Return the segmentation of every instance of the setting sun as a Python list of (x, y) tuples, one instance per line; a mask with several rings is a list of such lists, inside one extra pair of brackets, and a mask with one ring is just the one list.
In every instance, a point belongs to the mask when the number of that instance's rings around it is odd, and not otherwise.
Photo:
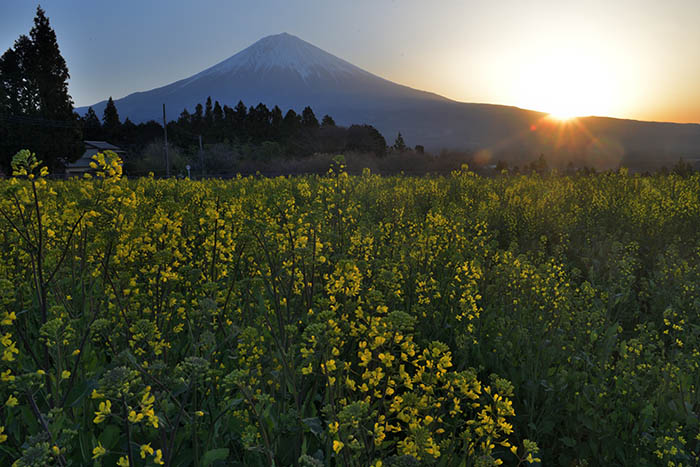
[(571, 120), (577, 117), (578, 115), (564, 111), (557, 111), (555, 112), (550, 112), (548, 116), (550, 118), (554, 120), (561, 121), (563, 122)]
[(606, 115), (614, 111), (614, 93), (615, 79), (611, 74), (600, 71), (611, 69), (602, 57), (575, 47), (564, 47), (546, 51), (522, 65), (517, 85), (522, 107), (535, 109), (549, 113), (551, 117), (560, 120), (567, 120), (576, 117), (595, 115)]

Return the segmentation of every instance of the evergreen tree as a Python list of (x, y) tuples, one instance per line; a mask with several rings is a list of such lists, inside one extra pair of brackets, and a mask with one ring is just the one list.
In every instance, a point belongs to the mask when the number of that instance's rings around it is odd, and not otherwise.
[(385, 139), (377, 129), (370, 125), (352, 125), (348, 128), (346, 150), (362, 152), (371, 152), (380, 157), (385, 156), (387, 148)]
[(223, 139), (224, 127), (223, 128), (224, 120), (224, 114), (223, 110), (218, 101), (215, 102), (212, 112), (212, 123), (210, 131), (210, 135), (213, 136), (214, 141), (220, 141)]
[(87, 112), (83, 118), (83, 133), (86, 140), (98, 140), (102, 138), (102, 126), (100, 121), (98, 117), (92, 107), (89, 107)]
[(195, 108), (195, 112), (192, 115), (191, 121), (192, 125), (191, 127), (193, 132), (197, 134), (201, 134), (203, 128), (204, 122), (203, 111), (203, 107), (201, 103), (198, 103)]
[(51, 169), (62, 165), (62, 159), (75, 160), (83, 151), (82, 134), (78, 117), (73, 111), (73, 103), (68, 91), (67, 81), (70, 77), (65, 61), (61, 55), (55, 35), (43, 10), (39, 6), (29, 36), (23, 35), (14, 42), (14, 49), (7, 50), (0, 60), (0, 114), (6, 116), (0, 120), (0, 166), (9, 167), (11, 159), (19, 149), (26, 148), (35, 152)]
[(248, 112), (247, 127), (249, 136), (253, 141), (260, 142), (267, 140), (270, 133), (270, 112), (266, 106), (262, 103), (260, 103), (254, 108), (251, 106)]
[(113, 139), (119, 136), (119, 132), (121, 124), (116, 106), (111, 96), (110, 96), (106, 106), (104, 110), (103, 117), (103, 126), (104, 134), (106, 138)]
[(405, 152), (407, 148), (407, 147), (402, 136), (400, 132), (399, 132), (393, 146), (394, 151), (399, 152)]
[(234, 110), (233, 121), (233, 131), (235, 136), (242, 142), (247, 140), (247, 131), (246, 127), (247, 113), (247, 109), (244, 103), (240, 99)]
[(319, 126), (318, 120), (317, 120), (311, 107), (308, 106), (303, 109), (302, 114), (302, 126), (306, 128), (318, 128)]
[(283, 121), (282, 128), (283, 136), (286, 138), (290, 137), (297, 132), (301, 125), (301, 119), (294, 110), (290, 109), (285, 115)]
[(55, 33), (49, 24), (49, 20), (39, 6), (30, 35), (34, 50), (31, 62), (32, 73), (37, 89), (42, 116), (54, 119), (71, 119), (73, 115), (73, 103), (71, 98), (68, 94), (68, 85), (67, 81), (70, 77), (65, 61), (60, 53)]
[(281, 139), (282, 128), (283, 122), (283, 116), (280, 108), (276, 104), (271, 112), (270, 118), (271, 134), (271, 139), (278, 141)]
[(15, 43), (15, 49), (9, 48), (0, 58), (0, 113), (6, 115), (20, 115), (24, 113), (27, 106), (23, 104), (23, 96), (27, 94), (27, 89), (28, 80), (23, 79), (24, 67), (22, 60), (20, 49), (20, 41), (24, 40), (29, 41), (28, 36), (21, 36)]
[(321, 124), (322, 126), (327, 127), (335, 127), (336, 125), (335, 121), (334, 120), (331, 116), (326, 114), (323, 118)]
[(210, 96), (209, 96), (206, 101), (205, 107), (204, 118), (207, 128), (211, 128), (211, 127), (213, 123), (213, 118), (212, 101)]
[(218, 101), (215, 101), (214, 107), (212, 112), (214, 125), (217, 125), (222, 123), (224, 119), (224, 115), (223, 110), (221, 106)]
[(121, 142), (131, 142), (135, 139), (138, 127), (127, 117), (124, 122), (121, 126), (120, 133), (120, 138)]
[(191, 124), (191, 116), (187, 109), (185, 107), (178, 118), (177, 122), (181, 127), (185, 128), (189, 128)]
[(18, 106), (17, 115), (36, 115), (40, 110), (38, 94), (38, 89), (34, 80), (32, 67), (33, 63), (34, 46), (30, 38), (26, 35), (22, 35), (15, 41), (14, 48), (18, 75), (16, 77), (20, 82), (17, 89), (19, 93), (16, 101)]

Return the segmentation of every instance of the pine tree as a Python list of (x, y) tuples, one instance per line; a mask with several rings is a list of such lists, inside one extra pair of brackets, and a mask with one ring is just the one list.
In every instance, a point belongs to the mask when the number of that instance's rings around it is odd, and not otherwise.
[(102, 138), (102, 126), (100, 121), (98, 117), (92, 107), (89, 107), (87, 112), (83, 118), (83, 133), (86, 140), (98, 140)]
[(335, 121), (334, 120), (331, 116), (326, 114), (323, 118), (321, 124), (322, 126), (327, 127), (335, 127), (336, 125)]
[(282, 127), (283, 137), (288, 138), (292, 136), (297, 132), (301, 125), (301, 119), (294, 110), (290, 109), (285, 115), (283, 120)]
[(223, 129), (224, 119), (224, 114), (223, 110), (217, 99), (214, 105), (212, 112), (212, 124), (210, 130), (210, 134), (214, 137), (214, 141), (220, 141), (223, 139), (224, 127)]
[(270, 124), (270, 111), (263, 103), (259, 103), (255, 108), (251, 106), (248, 112), (247, 127), (249, 136), (253, 141), (260, 142), (267, 140), (269, 136), (271, 127)]
[(201, 103), (198, 103), (195, 107), (195, 111), (192, 115), (191, 119), (192, 123), (192, 128), (193, 132), (197, 134), (201, 134), (203, 127), (204, 120), (203, 113), (203, 107)]
[(106, 106), (104, 110), (103, 117), (103, 126), (105, 137), (113, 139), (118, 137), (121, 124), (116, 106), (111, 96), (110, 96)]
[(303, 109), (302, 114), (302, 126), (306, 128), (318, 128), (319, 126), (318, 120), (317, 120), (311, 107), (308, 106)]
[(204, 119), (206, 123), (207, 129), (208, 130), (210, 130), (213, 122), (212, 103), (211, 97), (209, 96), (206, 101), (205, 108)]
[(134, 140), (137, 130), (137, 126), (127, 117), (121, 126), (120, 131), (120, 137), (121, 141), (131, 142)]
[(400, 132), (399, 132), (395, 141), (393, 148), (396, 152), (405, 152), (407, 148), (407, 147), (402, 136)]
[(15, 49), (9, 48), (0, 58), (0, 113), (6, 115), (20, 115), (25, 113), (25, 107), (22, 102), (28, 80), (23, 79), (24, 68), (20, 51), (20, 41), (23, 38), (31, 44), (27, 36), (23, 36), (15, 42)]
[(387, 148), (385, 139), (378, 130), (372, 126), (366, 125), (352, 125), (348, 128), (347, 137), (346, 150), (361, 152), (371, 152), (380, 157), (385, 156)]
[(244, 103), (240, 99), (234, 109), (233, 122), (233, 131), (238, 140), (242, 142), (246, 141), (248, 139), (247, 134), (246, 124), (247, 116), (247, 109)]
[(272, 139), (278, 141), (281, 137), (282, 127), (283, 121), (283, 117), (281, 109), (276, 105), (275, 105), (271, 112), (270, 116), (271, 136)]
[(224, 117), (223, 110), (221, 106), (218, 101), (215, 101), (214, 107), (212, 113), (213, 117), (213, 121), (215, 125), (221, 124), (222, 121), (223, 123)]
[(188, 128), (191, 123), (191, 116), (187, 109), (185, 107), (181, 113), (177, 121), (178, 125), (182, 126), (183, 127)]
[(32, 62), (33, 78), (36, 84), (39, 96), (40, 109), (44, 117), (56, 119), (71, 119), (73, 114), (73, 103), (71, 98), (68, 94), (68, 85), (67, 81), (70, 77), (65, 61), (60, 54), (55, 33), (51, 27), (44, 11), (39, 6), (30, 35), (34, 49), (32, 56)]
[(20, 149), (27, 148), (36, 153), (51, 169), (60, 166), (63, 160), (75, 160), (83, 151), (82, 134), (78, 117), (73, 111), (73, 101), (69, 94), (67, 81), (70, 77), (65, 61), (61, 55), (55, 34), (44, 11), (39, 6), (29, 36), (23, 35), (14, 42), (14, 49), (7, 50), (0, 60), (0, 92), (3, 96), (0, 100), (0, 113), (6, 115), (0, 124), (0, 165), (8, 167), (12, 156)]

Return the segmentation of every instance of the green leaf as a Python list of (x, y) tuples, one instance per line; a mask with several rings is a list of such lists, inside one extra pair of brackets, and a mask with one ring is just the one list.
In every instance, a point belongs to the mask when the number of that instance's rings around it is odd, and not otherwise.
[(560, 440), (565, 446), (569, 447), (573, 447), (576, 445), (576, 441), (573, 439), (569, 437), (562, 437), (564, 438), (560, 438)]
[(201, 461), (203, 467), (207, 467), (211, 466), (214, 462), (224, 460), (228, 457), (229, 452), (229, 448), (219, 448), (217, 449), (213, 449), (206, 452), (203, 456)]
[(86, 396), (90, 393), (92, 389), (97, 387), (97, 382), (93, 380), (88, 380), (80, 383), (74, 386), (68, 395), (65, 405), (69, 407), (75, 407), (79, 405)]
[(115, 425), (107, 425), (99, 438), (99, 439), (103, 446), (107, 449), (112, 449), (117, 443), (120, 437), (120, 428)]
[(312, 417), (310, 418), (306, 418), (302, 420), (305, 426), (308, 427), (311, 432), (318, 437), (320, 437), (324, 431), (321, 420), (317, 417)]

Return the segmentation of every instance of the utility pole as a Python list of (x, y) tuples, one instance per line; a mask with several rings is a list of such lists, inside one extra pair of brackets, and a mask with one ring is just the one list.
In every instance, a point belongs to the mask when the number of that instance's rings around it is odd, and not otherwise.
[(169, 178), (170, 176), (170, 168), (169, 163), (168, 146), (167, 131), (166, 114), (165, 105), (163, 102), (163, 117), (164, 139), (165, 160), (166, 168), (166, 177)]
[(198, 138), (199, 142), (199, 154), (201, 167), (202, 173), (202, 178), (204, 178), (205, 174), (205, 170), (203, 154), (202, 137), (200, 134)]

